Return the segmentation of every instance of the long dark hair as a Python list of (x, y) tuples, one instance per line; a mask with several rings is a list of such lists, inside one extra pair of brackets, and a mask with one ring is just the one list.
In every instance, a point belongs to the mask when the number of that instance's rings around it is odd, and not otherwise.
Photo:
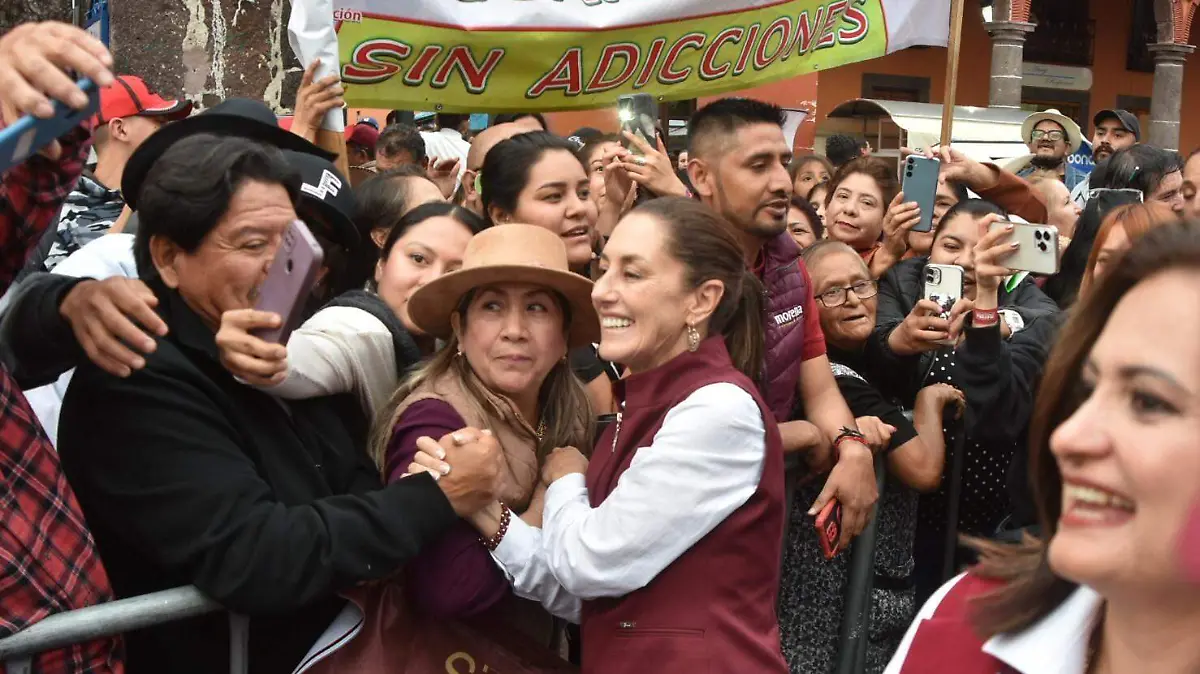
[(352, 287), (361, 287), (373, 277), (374, 270), (379, 258), (379, 250), (372, 235), (376, 231), (392, 231), (411, 209), (408, 179), (429, 179), (424, 168), (413, 165), (404, 165), (371, 177), (355, 187), (356, 206), (354, 222), (362, 244), (359, 248), (359, 254), (349, 267), (348, 280)]
[[(1137, 284), (1163, 271), (1179, 268), (1200, 270), (1200, 221), (1177, 222), (1159, 227), (1145, 234), (1099, 282), (1082, 297), (1066, 323), (1048, 359), (1031, 425), (1030, 454), (1030, 477), (1044, 541), (1048, 541), (1055, 535), (1061, 511), (1062, 476), (1048, 446), (1051, 434), (1075, 412), (1082, 401), (1071, 393), (1080, 380), (1083, 365), (1119, 301)], [(981, 552), (981, 563), (974, 571), (979, 576), (1006, 581), (1006, 586), (975, 601), (971, 617), (976, 630), (985, 637), (1025, 630), (1061, 605), (1074, 590), (1075, 584), (1056, 575), (1048, 565), (1045, 542), (1028, 537), (1022, 544), (1010, 546), (972, 540), (972, 546)]]
[(488, 224), (479, 216), (466, 208), (447, 202), (430, 202), (416, 207), (409, 211), (391, 228), (385, 241), (379, 252), (380, 259), (387, 260), (397, 241), (401, 238), (413, 227), (429, 219), (436, 217), (448, 217), (463, 225), (474, 235), (479, 233), (488, 228)]
[(1143, 144), (1136, 144), (1113, 154), (1108, 160), (1103, 187), (1115, 189), (1128, 188), (1140, 190), (1147, 200), (1159, 186), (1165, 176), (1171, 173), (1182, 170), (1184, 162), (1179, 153)]
[(514, 136), (495, 145), (486, 155), (481, 171), (482, 202), (484, 218), (492, 224), (490, 212), (493, 206), (507, 213), (516, 211), (520, 194), (528, 184), (531, 168), (547, 153), (553, 151), (563, 151), (578, 159), (575, 146), (568, 141), (551, 133), (535, 131)]
[(761, 375), (764, 362), (764, 341), (761, 304), (762, 288), (756, 276), (747, 269), (741, 247), (731, 231), (731, 227), (709, 208), (692, 199), (680, 197), (665, 197), (652, 200), (635, 208), (631, 213), (650, 215), (666, 226), (665, 248), (687, 268), (687, 284), (694, 288), (710, 280), (718, 280), (724, 285), (725, 291), (709, 322), (709, 333), (723, 335), (734, 365), (756, 383)]

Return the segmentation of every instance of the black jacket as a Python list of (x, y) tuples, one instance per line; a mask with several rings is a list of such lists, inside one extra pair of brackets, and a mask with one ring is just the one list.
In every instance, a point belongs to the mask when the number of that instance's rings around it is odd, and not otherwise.
[[(290, 672), (344, 604), (337, 591), (391, 575), (458, 519), (436, 483), (423, 475), (381, 487), (379, 473), (366, 454), (363, 434), (350, 431), (331, 399), (285, 402), (237, 382), (218, 362), (213, 332), (188, 308), (179, 295), (152, 281), (161, 314), (171, 330), (141, 369), (125, 380), (106, 374), (88, 362), (78, 366), (62, 408), (59, 445), (63, 466), (82, 506), (118, 596), (129, 596), (189, 583), (233, 611), (250, 616), (249, 671), (266, 674)], [(220, 672), (228, 667), (229, 624), (225, 615), (211, 615), (127, 635), (128, 672)]]
[[(1004, 341), (998, 327), (987, 329), (967, 329), (965, 341), (955, 350), (956, 384), (967, 396), (967, 436), (995, 442), (1015, 442), (1025, 447), (1028, 424), (1033, 412), (1036, 391), (1045, 362), (1063, 317), (1056, 304), (1043, 293), (1030, 278), (1026, 278), (1010, 294), (1001, 286), (998, 306), (1019, 312), (1025, 323), (1025, 328)], [(899, 262), (881, 278), (876, 327), (868, 344), (867, 353), (872, 381), (908, 406), (912, 405), (933, 364), (934, 352), (904, 357), (894, 354), (887, 344), (888, 337), (912, 310), (923, 294), (923, 270), (929, 259), (923, 257)], [(1032, 519), (1032, 503), (1029, 495), (1026, 452), (1018, 451), (1015, 456), (1007, 479), (1017, 521)]]
[(0, 322), (0, 360), (10, 371), (20, 386), (26, 390), (53, 382), (62, 374), (86, 360), (86, 356), (69, 325), (59, 312), (60, 306), (67, 293), (79, 283), (89, 279), (77, 278), (44, 272), (39, 272), (30, 275), (13, 287), (9, 303)]
[[(1010, 294), (1002, 287), (999, 294), (999, 308), (1014, 310), (1022, 316), (1026, 327), (1006, 341), (1001, 338), (1000, 328), (967, 330), (965, 342), (954, 351), (958, 377), (973, 418), (987, 430), (1001, 433), (1010, 438), (1024, 427), (1031, 413), (1033, 396), (1048, 352), (1054, 341), (1061, 315), (1056, 304), (1042, 293), (1031, 278), (1026, 278)], [(923, 270), (929, 259), (923, 257), (903, 261), (891, 268), (880, 280), (877, 322), (867, 349), (872, 381), (911, 406), (924, 383), (934, 360), (934, 352), (904, 357), (893, 353), (886, 343), (890, 334), (907, 316), (923, 295)]]

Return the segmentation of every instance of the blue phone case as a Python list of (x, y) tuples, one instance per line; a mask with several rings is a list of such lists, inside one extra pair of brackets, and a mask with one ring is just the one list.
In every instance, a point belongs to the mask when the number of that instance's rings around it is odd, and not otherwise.
[(59, 101), (53, 101), (54, 115), (48, 119), (41, 119), (26, 115), (10, 126), (0, 131), (0, 172), (3, 172), (25, 160), (97, 113), (99, 106), (99, 90), (89, 78), (77, 81), (78, 86), (89, 96), (89, 104), (82, 110), (76, 110)]
[(915, 202), (919, 204), (921, 217), (920, 222), (912, 228), (912, 231), (927, 233), (933, 229), (933, 212), (940, 169), (940, 160), (917, 155), (909, 155), (905, 161), (902, 179), (902, 190), (906, 202)]

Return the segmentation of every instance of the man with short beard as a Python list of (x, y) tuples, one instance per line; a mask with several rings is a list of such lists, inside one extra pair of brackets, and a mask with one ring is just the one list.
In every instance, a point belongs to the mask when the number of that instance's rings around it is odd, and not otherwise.
[[(1127, 110), (1115, 109), (1106, 109), (1097, 113), (1093, 119), (1095, 129), (1092, 141), (1094, 163), (1098, 165), (1107, 160), (1118, 151), (1128, 148), (1140, 141), (1140, 123), (1137, 117)], [(1071, 199), (1081, 207), (1085, 206), (1090, 186), (1087, 181), (1081, 181), (1071, 192)]]
[[(856, 430), (857, 425), (833, 378), (817, 313), (811, 281), (795, 243), (785, 229), (793, 183), (787, 170), (793, 152), (782, 131), (784, 113), (777, 106), (749, 99), (731, 98), (716, 101), (698, 111), (689, 122), (688, 173), (697, 197), (729, 223), (742, 248), (747, 266), (764, 286), (765, 370), (760, 387), (778, 422), (785, 453), (808, 460), (808, 466), (821, 470), (834, 463), (823, 490), (808, 514), (814, 515), (833, 497), (843, 505), (843, 545), (864, 529), (877, 495), (871, 451)], [(796, 400), (801, 401), (807, 420), (792, 420)]]
[(1056, 110), (1049, 110), (1028, 116), (1022, 126), (1022, 136), (1030, 151), (1029, 165), (1017, 172), (1018, 177), (1027, 178), (1036, 175), (1046, 175), (1062, 180), (1069, 190), (1074, 190), (1079, 183), (1086, 182), (1087, 175), (1071, 166), (1067, 160), (1068, 156), (1078, 150), (1082, 142), (1081, 132), (1077, 124)]

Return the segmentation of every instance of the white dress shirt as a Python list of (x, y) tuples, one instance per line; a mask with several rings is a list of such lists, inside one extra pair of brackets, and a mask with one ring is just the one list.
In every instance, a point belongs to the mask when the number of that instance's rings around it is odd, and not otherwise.
[(426, 153), (428, 157), (440, 160), (459, 158), (458, 176), (457, 180), (461, 182), (462, 176), (467, 167), (467, 159), (471, 144), (463, 138), (461, 133), (453, 129), (444, 128), (434, 132), (420, 132), (425, 143)]
[[(1089, 587), (1081, 586), (1053, 611), (1031, 627), (1019, 633), (998, 635), (989, 639), (983, 646), (983, 651), (1010, 666), (1020, 674), (1084, 674), (1086, 666), (1091, 635), (1103, 605), (1103, 598)], [(900, 674), (915, 635), (921, 624), (933, 615), (944, 598), (965, 574), (946, 583), (929, 599), (916, 616), (884, 674)]]
[[(591, 508), (583, 474), (571, 474), (556, 481), (547, 489), (542, 531), (514, 517), (503, 540), (492, 554), (519, 596), (538, 601), (554, 615), (578, 622), (580, 600), (623, 596), (643, 587), (750, 499), (760, 485), (766, 448), (765, 427), (759, 406), (747, 392), (730, 382), (703, 386), (669, 411), (649, 447), (640, 447), (614, 489), (599, 507)], [(602, 446), (597, 452), (612, 451)]]

